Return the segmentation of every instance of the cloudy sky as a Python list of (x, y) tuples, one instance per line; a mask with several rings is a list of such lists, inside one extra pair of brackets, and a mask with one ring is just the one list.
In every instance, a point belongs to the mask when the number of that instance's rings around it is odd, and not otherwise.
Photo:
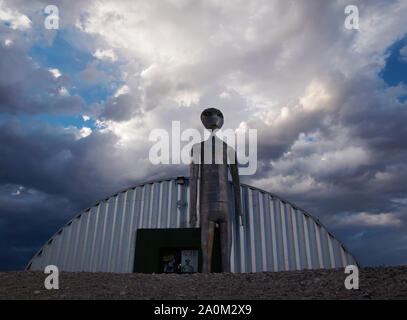
[[(59, 9), (59, 30), (47, 29), (45, 8), (50, 1), (30, 0), (0, 0), (0, 270), (23, 269), (31, 257), (56, 230), (79, 211), (120, 190), (145, 180), (189, 174), (187, 164), (153, 166), (148, 157), (152, 142), (147, 138), (154, 128), (170, 129), (172, 120), (180, 120), (182, 129), (201, 128), (199, 116), (204, 107), (219, 107), (225, 115), (225, 128), (258, 129), (258, 169), (255, 175), (242, 177), (244, 182), (282, 196), (316, 216), (353, 252), (363, 265), (407, 265), (407, 1), (382, 0), (238, 1), (227, 0), (93, 1), (52, 1)], [(358, 30), (345, 28), (345, 7), (350, 4), (357, 5), (360, 17)]]

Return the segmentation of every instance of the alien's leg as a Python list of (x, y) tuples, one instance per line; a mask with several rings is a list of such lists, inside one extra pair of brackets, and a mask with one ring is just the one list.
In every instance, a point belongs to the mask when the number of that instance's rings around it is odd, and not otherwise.
[(214, 237), (215, 222), (211, 221), (209, 221), (207, 217), (206, 219), (201, 219), (201, 247), (202, 251), (203, 265), (202, 272), (205, 273), (211, 273), (212, 251), (213, 247)]
[(223, 221), (220, 223), (221, 243), (221, 248), (222, 268), (222, 272), (230, 272), (231, 269), (230, 264), (231, 251), (232, 243), (232, 229), (231, 222), (229, 221)]

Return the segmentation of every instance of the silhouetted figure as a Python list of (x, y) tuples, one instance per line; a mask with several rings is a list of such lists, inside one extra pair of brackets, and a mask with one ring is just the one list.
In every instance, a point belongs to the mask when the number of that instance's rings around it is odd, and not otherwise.
[(232, 179), (235, 196), (236, 217), (240, 217), (240, 223), (242, 224), (240, 183), (239, 179), (237, 159), (235, 150), (229, 146), (215, 135), (215, 132), (222, 127), (224, 121), (223, 116), (220, 110), (214, 108), (204, 109), (201, 115), (201, 120), (206, 129), (212, 131), (209, 139), (193, 146), (191, 152), (192, 159), (191, 168), (191, 223), (195, 225), (197, 214), (197, 182), (200, 170), (200, 214), (201, 242), (203, 258), (203, 273), (210, 273), (211, 269), (212, 253), (215, 223), (219, 223), (220, 228), (221, 244), (222, 272), (230, 272), (230, 261), (232, 240), (231, 201), (228, 191), (228, 172), (230, 171)]

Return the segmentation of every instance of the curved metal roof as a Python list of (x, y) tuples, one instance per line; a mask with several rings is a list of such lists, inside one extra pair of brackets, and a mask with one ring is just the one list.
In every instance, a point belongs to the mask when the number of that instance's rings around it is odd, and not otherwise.
[[(199, 214), (197, 225), (190, 225), (188, 208), (189, 196), (189, 177), (174, 177), (165, 179), (144, 182), (118, 192), (100, 201), (82, 211), (64, 225), (41, 247), (28, 264), (26, 269), (41, 269), (50, 264), (57, 264), (61, 270), (89, 271), (131, 272), (134, 261), (135, 232), (139, 227), (164, 228), (199, 227)], [(359, 264), (351, 253), (319, 220), (290, 202), (274, 194), (246, 184), (241, 184), (243, 210), (246, 221), (244, 228), (233, 225), (232, 271), (239, 272), (273, 271), (312, 268), (329, 268), (342, 267), (348, 264)], [(113, 259), (114, 254), (119, 261), (114, 267), (105, 259)], [(127, 246), (122, 247), (122, 238), (126, 238)], [(115, 230), (115, 225), (120, 223), (121, 218), (121, 229)], [(61, 233), (66, 230), (70, 230), (68, 237)], [(135, 202), (144, 205), (136, 208)], [(87, 248), (75, 248), (87, 244)], [(128, 196), (133, 196), (132, 201), (127, 200)], [(101, 240), (102, 244), (100, 248), (97, 240)], [(121, 251), (121, 257), (114, 249)], [(85, 256), (91, 256), (87, 262)], [(110, 241), (110, 246), (103, 245)], [(143, 218), (148, 221), (147, 226)], [(88, 216), (81, 220), (84, 215)]]

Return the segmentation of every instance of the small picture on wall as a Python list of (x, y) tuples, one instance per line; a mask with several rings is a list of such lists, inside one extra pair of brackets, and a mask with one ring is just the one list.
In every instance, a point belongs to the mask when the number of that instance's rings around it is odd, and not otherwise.
[(160, 260), (161, 264), (161, 271), (165, 273), (174, 273), (179, 272), (180, 256), (179, 250), (175, 249), (163, 249), (165, 250), (162, 250), (160, 257), (161, 256)]
[(181, 272), (184, 273), (191, 273), (198, 272), (198, 250), (182, 250), (181, 253)]

